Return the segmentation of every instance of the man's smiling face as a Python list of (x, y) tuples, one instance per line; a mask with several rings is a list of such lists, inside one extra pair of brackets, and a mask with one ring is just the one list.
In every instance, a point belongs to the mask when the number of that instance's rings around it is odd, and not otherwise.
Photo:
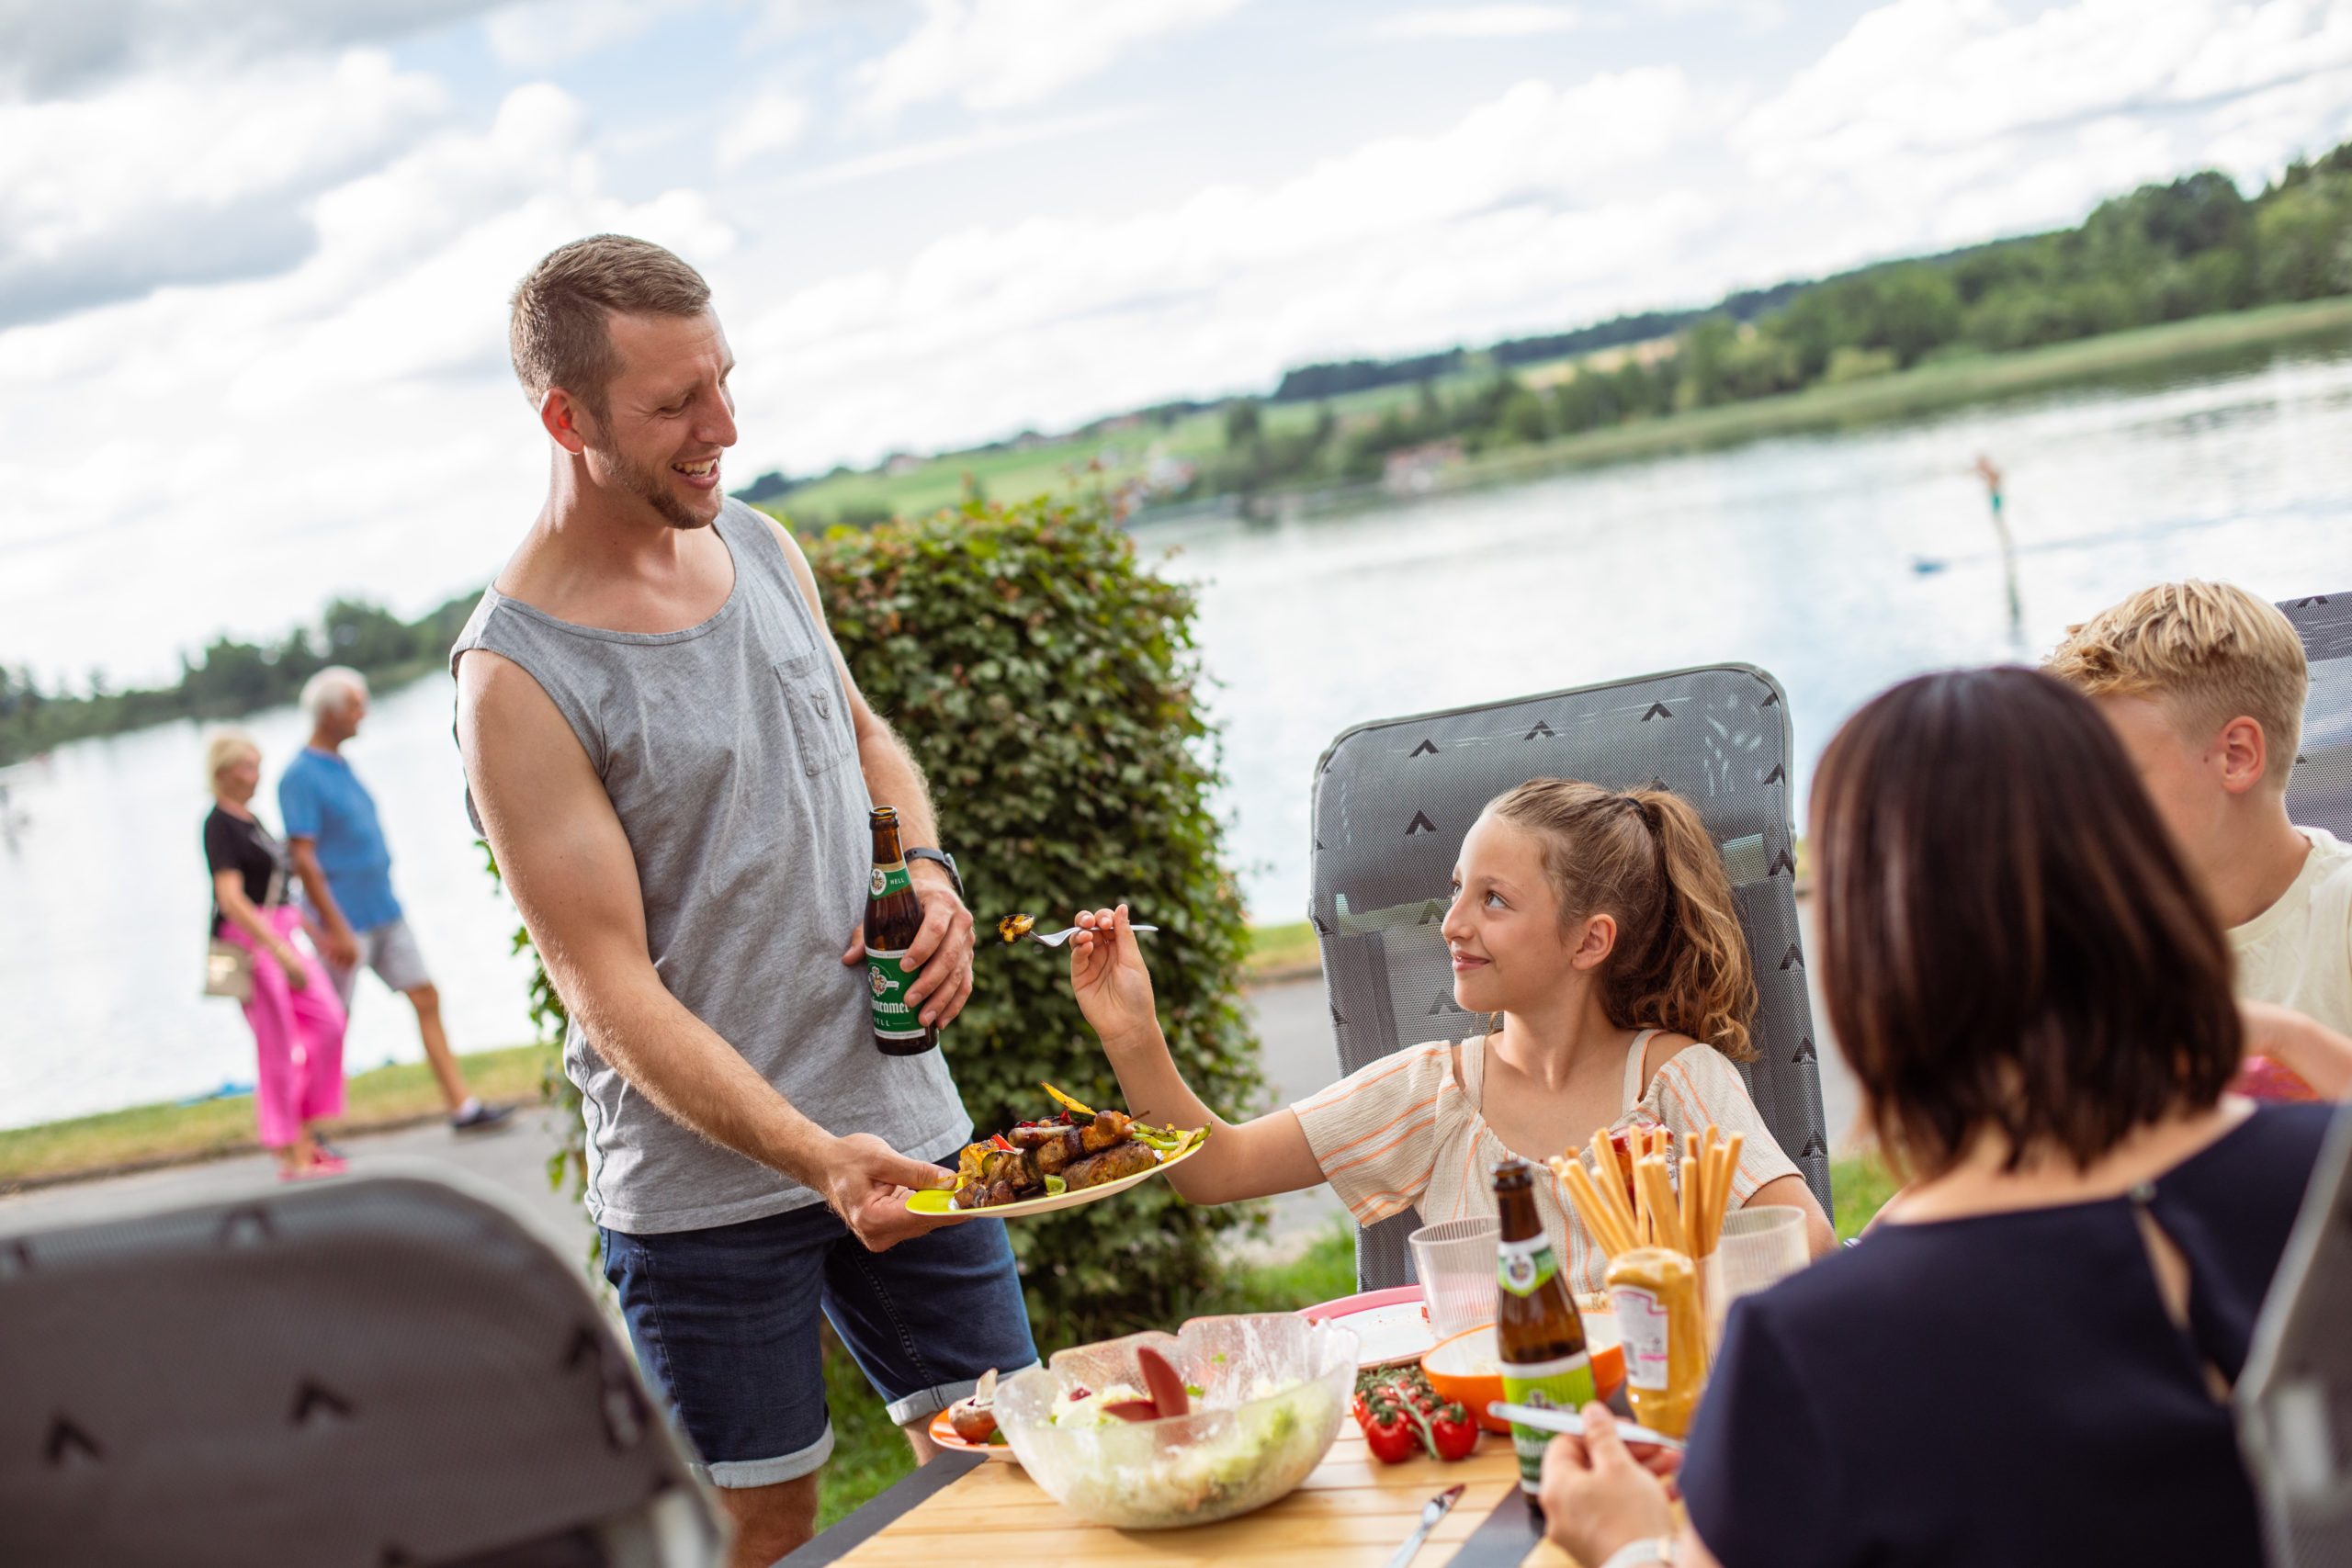
[(622, 367), (605, 389), (605, 408), (586, 445), (590, 471), (599, 484), (620, 490), (648, 503), (672, 526), (688, 530), (712, 525), (723, 503), (720, 455), (737, 440), (733, 399), (727, 381), (735, 361), (714, 312), (689, 317), (612, 314), (606, 319), (610, 340)]

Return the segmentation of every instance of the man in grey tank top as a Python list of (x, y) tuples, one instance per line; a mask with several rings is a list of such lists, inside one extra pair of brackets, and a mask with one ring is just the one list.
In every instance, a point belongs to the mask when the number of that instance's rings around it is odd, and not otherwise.
[(543, 510), (474, 613), (451, 653), (469, 804), (571, 1019), (564, 1066), (583, 1095), (590, 1208), (640, 1363), (663, 1393), (737, 1525), (731, 1562), (771, 1563), (812, 1533), (820, 1469), (832, 1448), (820, 1367), (819, 1313), (830, 1317), (923, 1460), (928, 1421), (992, 1366), (1008, 1372), (1036, 1359), (1002, 1222), (922, 1220), (903, 1206), (910, 1189), (937, 1187), (972, 1128), (939, 1053), (887, 1056), (873, 1044), (862, 966), (871, 802), (896, 806), (926, 918), (906, 962), (921, 971), (908, 996), (926, 1023), (951, 1021), (971, 992), (972, 920), (943, 855), (924, 783), (897, 736), (866, 705), (828, 632), (810, 568), (789, 534), (720, 489), (720, 454), (736, 441), (729, 352), (701, 276), (667, 250), (607, 234), (548, 255), (516, 290), (509, 330), (516, 370), (551, 446), (551, 481)]

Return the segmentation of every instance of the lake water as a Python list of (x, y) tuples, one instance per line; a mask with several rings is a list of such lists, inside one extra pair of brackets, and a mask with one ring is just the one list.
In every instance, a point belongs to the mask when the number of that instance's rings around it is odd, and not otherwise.
[[(2083, 392), (1851, 434), (1778, 440), (1362, 513), (1257, 526), (1218, 521), (1145, 528), (1139, 543), (1201, 592), (1200, 639), (1224, 733), (1227, 848), (1257, 919), (1304, 918), (1309, 787), (1316, 757), (1340, 730), (1364, 720), (1724, 660), (1760, 664), (1788, 689), (1801, 757), (1812, 758), (1844, 715), (1887, 682), (1925, 669), (2039, 654), (2074, 621), (2148, 581), (2188, 575), (2228, 577), (2272, 598), (2352, 588), (2352, 358), (2283, 356), (2245, 373), (2127, 392)], [(183, 724), (65, 748), (8, 775), (15, 830), (0, 833), (0, 1125), (22, 1124), (249, 1081), (252, 1044), (234, 1007), (197, 998), (208, 893), (196, 843), (205, 803), (198, 727)], [(524, 968), (509, 953), (514, 913), (487, 880), (463, 811), (446, 676), (382, 697), (349, 755), (378, 795), (405, 899), (462, 1050), (525, 1039)], [(420, 1055), (406, 1006), (364, 978), (347, 1053), (355, 1067)], [(2012, 637), (1983, 490), (1969, 467), (1983, 451), (2005, 468), (2025, 608), (2022, 637)], [(300, 716), (283, 709), (248, 721), (266, 752), (263, 815), (273, 821), (277, 769), (301, 741)]]

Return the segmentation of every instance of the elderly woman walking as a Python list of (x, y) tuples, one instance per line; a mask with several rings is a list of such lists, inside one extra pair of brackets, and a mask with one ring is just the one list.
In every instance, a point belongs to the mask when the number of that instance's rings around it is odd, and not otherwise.
[(260, 774), (260, 750), (248, 737), (228, 732), (212, 739), (206, 757), (215, 803), (203, 826), (204, 852), (214, 887), (212, 935), (245, 950), (250, 956), (252, 987), (243, 1007), (255, 1041), (258, 1071), (256, 1098), (260, 1141), (278, 1156), (281, 1180), (339, 1173), (344, 1162), (320, 1145), (314, 1124), (342, 1115), (345, 1100), (342, 1068), (345, 1014), (319, 960), (292, 941), (301, 923), (298, 909), (286, 902), (287, 863), (285, 848), (256, 819), (251, 808)]

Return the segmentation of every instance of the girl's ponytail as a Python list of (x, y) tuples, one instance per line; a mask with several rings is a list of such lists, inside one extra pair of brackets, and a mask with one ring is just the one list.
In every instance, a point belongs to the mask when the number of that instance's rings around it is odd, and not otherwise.
[(1630, 792), (1657, 842), (1664, 894), (1656, 937), (1647, 953), (1611, 975), (1609, 1003), (1612, 1017), (1645, 1019), (1716, 1047), (1736, 1062), (1754, 1059), (1748, 1027), (1758, 1001), (1749, 950), (1733, 902), (1732, 889), (1714, 844), (1695, 809), (1669, 790), (1642, 789)]

